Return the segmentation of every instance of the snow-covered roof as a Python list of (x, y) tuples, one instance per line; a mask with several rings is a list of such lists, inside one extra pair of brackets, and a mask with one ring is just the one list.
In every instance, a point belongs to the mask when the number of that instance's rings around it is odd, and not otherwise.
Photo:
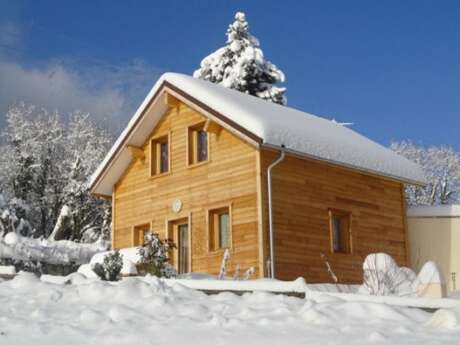
[(90, 183), (92, 192), (103, 195), (111, 195), (113, 186), (131, 161), (126, 145), (142, 145), (166, 110), (163, 91), (166, 90), (209, 116), (213, 116), (215, 121), (257, 145), (279, 149), (284, 145), (286, 152), (347, 167), (409, 183), (422, 184), (426, 182), (420, 167), (381, 145), (344, 126), (329, 120), (291, 108), (272, 103), (234, 90), (186, 75), (173, 73), (165, 73), (158, 80), (127, 126), (93, 175)]
[(447, 205), (425, 206), (415, 206), (408, 208), (407, 213), (408, 217), (460, 217), (460, 207), (459, 203), (454, 205)]

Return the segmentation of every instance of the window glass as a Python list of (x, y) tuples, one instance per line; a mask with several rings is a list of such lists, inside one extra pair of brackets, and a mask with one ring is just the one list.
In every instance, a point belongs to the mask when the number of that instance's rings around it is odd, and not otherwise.
[(334, 252), (338, 252), (342, 251), (341, 234), (341, 221), (339, 217), (334, 216), (332, 220), (332, 224), (333, 242), (333, 246)]
[(351, 253), (351, 233), (350, 229), (351, 219), (351, 213), (344, 211), (330, 210), (330, 222), (331, 248), (332, 252), (345, 253)]
[(229, 218), (229, 214), (227, 213), (222, 213), (220, 214), (219, 215), (219, 248), (229, 248), (230, 246), (230, 239)]
[(169, 171), (169, 136), (165, 136), (163, 137), (151, 140), (151, 155), (150, 160), (151, 158), (150, 171), (152, 177), (159, 174), (165, 173)]
[(209, 211), (209, 250), (213, 251), (221, 249), (230, 248), (231, 246), (231, 226), (230, 211), (229, 207), (223, 207)]
[(208, 133), (203, 130), (198, 130), (197, 133), (197, 161), (199, 162), (206, 161), (208, 158), (208, 141), (207, 134)]
[(160, 144), (160, 173), (164, 173), (168, 171), (169, 166), (168, 157), (168, 144), (167, 142), (163, 142), (161, 143)]

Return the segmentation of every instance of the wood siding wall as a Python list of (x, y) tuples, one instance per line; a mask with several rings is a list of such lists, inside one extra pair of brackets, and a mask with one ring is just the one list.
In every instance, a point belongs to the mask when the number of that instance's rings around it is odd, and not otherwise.
[[(164, 116), (142, 148), (146, 158), (143, 163), (140, 159), (134, 160), (114, 189), (114, 248), (132, 247), (133, 227), (151, 222), (153, 230), (163, 236), (167, 236), (167, 221), (177, 219), (190, 217), (192, 256), (191, 269), (196, 272), (218, 273), (223, 251), (208, 252), (207, 209), (231, 204), (232, 218), (232, 245), (229, 269), (231, 275), (237, 263), (242, 270), (253, 266), (258, 269), (259, 261), (257, 185), (257, 150), (225, 130), (221, 130), (219, 134), (209, 134), (210, 146), (210, 162), (187, 168), (187, 127), (204, 121), (205, 117), (181, 103), (178, 108), (171, 108)], [(170, 174), (151, 178), (149, 174), (149, 143), (151, 138), (170, 134)], [(175, 199), (179, 199), (184, 203), (180, 214), (173, 213), (171, 206)]]
[[(357, 283), (362, 281), (362, 262), (366, 255), (373, 252), (385, 252), (393, 256), (400, 265), (407, 264), (404, 200), (403, 190), (400, 183), (359, 173), (349, 169), (332, 166), (324, 163), (287, 156), (285, 160), (273, 169), (273, 193), (275, 257), (276, 278), (288, 280), (303, 276), (309, 282), (332, 282), (331, 276), (327, 273), (326, 264), (320, 257), (321, 253), (325, 254), (340, 283)], [(352, 212), (352, 223), (351, 227), (353, 248), (353, 254), (330, 253), (329, 208)], [(264, 223), (268, 224), (267, 183), (266, 171), (269, 164), (279, 157), (279, 152), (262, 150), (260, 161)], [(268, 225), (264, 227), (265, 261), (268, 253)]]

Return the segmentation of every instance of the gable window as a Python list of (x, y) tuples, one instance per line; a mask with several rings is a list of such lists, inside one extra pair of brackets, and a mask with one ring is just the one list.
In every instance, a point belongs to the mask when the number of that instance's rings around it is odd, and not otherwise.
[(229, 248), (231, 247), (231, 226), (230, 207), (223, 207), (216, 209), (210, 210), (208, 215), (209, 237), (209, 250), (212, 251)]
[(201, 129), (196, 132), (197, 137), (197, 161), (199, 162), (206, 161), (208, 158), (208, 134), (202, 129)]
[(164, 173), (168, 171), (169, 169), (169, 155), (168, 142), (161, 142), (159, 146), (160, 156), (159, 171), (160, 173)]
[(352, 249), (351, 232), (351, 213), (349, 212), (338, 210), (329, 210), (329, 222), (331, 242), (331, 251), (335, 253), (351, 253)]
[(153, 139), (151, 140), (150, 149), (151, 156), (150, 163), (150, 172), (151, 176), (161, 175), (169, 172), (170, 168), (170, 144), (169, 135), (167, 135), (162, 137)]
[(208, 134), (203, 128), (204, 124), (193, 126), (188, 128), (188, 164), (191, 165), (208, 161), (209, 157), (209, 141)]

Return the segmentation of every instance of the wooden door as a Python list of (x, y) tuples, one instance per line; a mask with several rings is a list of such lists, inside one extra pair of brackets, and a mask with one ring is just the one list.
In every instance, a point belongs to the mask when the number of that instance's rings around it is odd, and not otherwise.
[(180, 274), (189, 273), (189, 266), (190, 268), (189, 261), (190, 256), (189, 239), (189, 230), (188, 223), (177, 224), (178, 254), (178, 273)]

